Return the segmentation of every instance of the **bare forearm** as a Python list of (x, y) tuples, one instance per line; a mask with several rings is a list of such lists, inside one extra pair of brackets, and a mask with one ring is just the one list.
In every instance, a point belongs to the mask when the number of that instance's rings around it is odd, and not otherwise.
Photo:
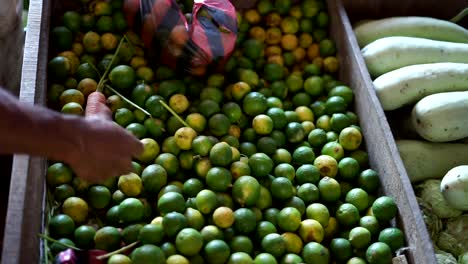
[(16, 98), (3, 89), (0, 89), (0, 153), (7, 154), (26, 154), (44, 156), (56, 160), (65, 160), (69, 159), (73, 149), (79, 144), (75, 143), (76, 139), (73, 135), (74, 131), (73, 126), (79, 122), (81, 118), (70, 116), (65, 116), (44, 107), (35, 106), (19, 102)]

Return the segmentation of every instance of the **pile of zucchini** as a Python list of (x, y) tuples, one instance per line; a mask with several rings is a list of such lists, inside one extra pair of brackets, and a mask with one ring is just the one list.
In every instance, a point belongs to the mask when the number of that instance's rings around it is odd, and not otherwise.
[(397, 145), (412, 183), (417, 183), (427, 179), (442, 179), (441, 191), (449, 204), (459, 210), (468, 210), (468, 131), (468, 30), (456, 24), (456, 21), (468, 13), (467, 8), (450, 21), (427, 17), (393, 17), (376, 20), (360, 21), (354, 28), (355, 35), (372, 80), (377, 95), (385, 111), (409, 109), (401, 119), (405, 121), (417, 135), (418, 139), (397, 139)]

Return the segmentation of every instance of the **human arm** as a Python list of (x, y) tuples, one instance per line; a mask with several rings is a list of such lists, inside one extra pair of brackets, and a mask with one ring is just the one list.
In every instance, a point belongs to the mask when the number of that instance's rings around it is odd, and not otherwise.
[[(116, 176), (129, 172), (132, 168), (131, 164), (132, 158), (138, 156), (142, 150), (142, 145), (139, 140), (124, 129), (103, 117), (83, 118), (78, 116), (61, 114), (41, 106), (27, 104), (20, 102), (11, 94), (0, 88), (0, 154), (7, 154), (17, 153), (43, 156), (53, 160), (62, 161), (70, 165), (78, 176), (91, 182), (99, 182), (109, 177)], [(103, 104), (102, 108), (108, 111), (107, 107)]]

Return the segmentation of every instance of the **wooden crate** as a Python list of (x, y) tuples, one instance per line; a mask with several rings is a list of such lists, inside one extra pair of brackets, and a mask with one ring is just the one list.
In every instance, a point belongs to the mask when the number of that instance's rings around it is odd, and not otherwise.
[[(353, 34), (349, 20), (340, 0), (329, 0), (328, 3), (331, 20), (331, 36), (337, 42), (338, 54), (341, 66), (339, 79), (347, 83), (355, 90), (356, 98), (355, 110), (360, 117), (360, 126), (362, 127), (371, 167), (379, 173), (383, 187), (382, 192), (387, 195), (394, 197), (399, 206), (399, 213), (396, 224), (404, 231), (408, 247), (394, 262), (403, 263), (407, 262), (425, 264), (436, 263), (428, 233), (426, 229), (412, 189), (405, 171), (384, 113), (370, 84), (370, 80)], [(5, 231), (2, 263), (39, 263), (43, 256), (42, 246), (37, 234), (42, 232), (43, 228), (45, 212), (45, 182), (46, 162), (45, 158), (23, 155), (16, 155), (13, 162), (11, 190), (9, 200)], [(26, 36), (25, 53), (23, 64), (23, 72), (21, 85), (20, 100), (32, 104), (45, 105), (45, 101), (47, 85), (46, 73), (51, 19), (57, 12), (58, 6), (51, 0), (31, 0), (30, 7), (28, 32)], [(255, 1), (239, 1), (241, 7), (247, 7)], [(60, 1), (64, 3), (69, 1)]]

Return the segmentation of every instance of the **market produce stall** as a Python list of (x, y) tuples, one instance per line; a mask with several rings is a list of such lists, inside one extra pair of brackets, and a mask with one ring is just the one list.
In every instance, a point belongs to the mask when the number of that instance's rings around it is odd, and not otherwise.
[(352, 27), (341, 1), (306, 1), (297, 5), (287, 1), (238, 2), (238, 41), (233, 55), (219, 72), (208, 72), (203, 78), (179, 77), (171, 67), (151, 63), (138, 34), (127, 30), (121, 11), (121, 1), (83, 3), (31, 2), (26, 46), (29, 53), (24, 62), (21, 100), (46, 105), (65, 114), (85, 114), (87, 96), (97, 89), (105, 94), (116, 123), (130, 131), (145, 144), (145, 153), (134, 162), (135, 172), (98, 185), (90, 185), (76, 177), (66, 164), (29, 156), (14, 156), (12, 190), (10, 198), (3, 255), (3, 263), (35, 263), (53, 259), (68, 247), (79, 249), (98, 249), (97, 254), (113, 252), (114, 256), (103, 255), (107, 258), (131, 260), (135, 263), (156, 263), (165, 260), (172, 263), (235, 263), (239, 261), (329, 263), (336, 261), (382, 263), (436, 263), (433, 247), (412, 187), (388, 123), (373, 86)]

